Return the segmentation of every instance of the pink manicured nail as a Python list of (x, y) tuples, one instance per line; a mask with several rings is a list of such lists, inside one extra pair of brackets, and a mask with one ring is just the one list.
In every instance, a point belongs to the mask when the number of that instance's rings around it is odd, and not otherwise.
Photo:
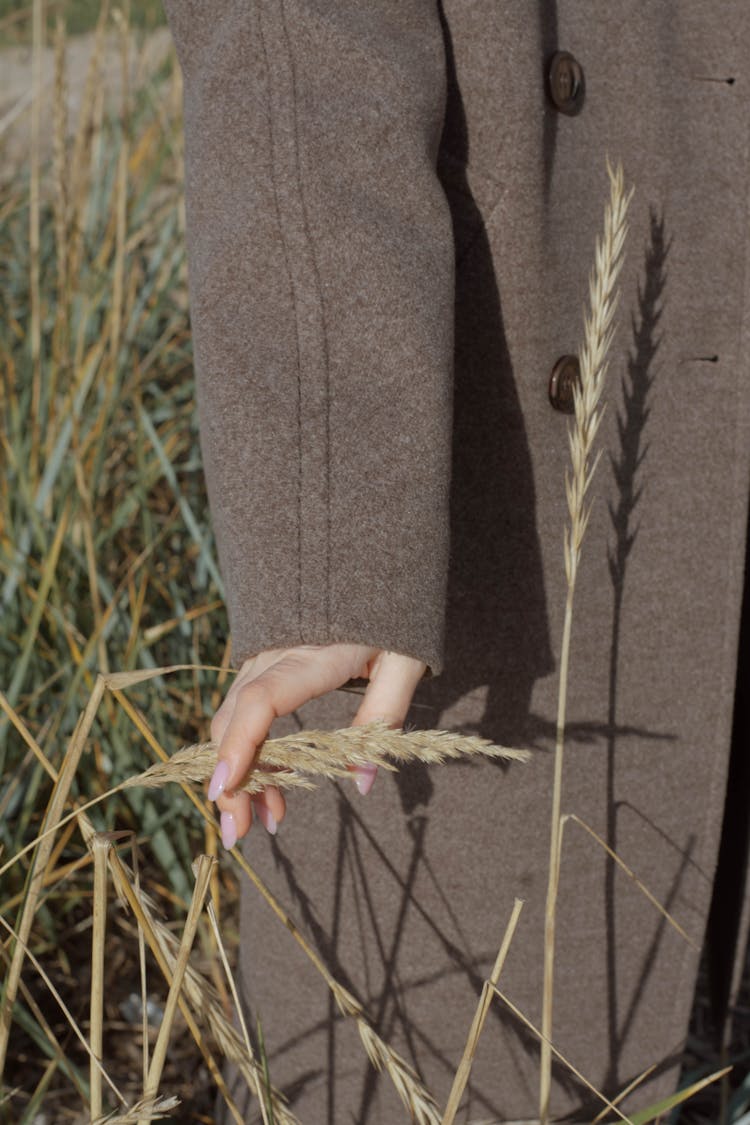
[(270, 835), (275, 835), (277, 831), (277, 823), (271, 811), (266, 805), (260, 804), (256, 804), (254, 807), (257, 815)]
[(358, 766), (355, 772), (355, 781), (361, 795), (366, 796), (373, 786), (377, 771), (376, 765)]
[(229, 850), (237, 843), (237, 832), (234, 815), (228, 812), (222, 812), (220, 819), (222, 842), (225, 849)]
[(208, 800), (215, 801), (225, 789), (229, 776), (230, 771), (229, 764), (225, 761), (221, 761), (217, 764), (210, 781), (208, 791)]

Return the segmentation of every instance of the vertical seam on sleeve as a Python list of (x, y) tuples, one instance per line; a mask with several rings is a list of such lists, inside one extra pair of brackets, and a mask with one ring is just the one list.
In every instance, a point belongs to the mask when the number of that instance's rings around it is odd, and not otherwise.
[(302, 637), (302, 430), (301, 407), (301, 353), (299, 335), (299, 319), (289, 258), (289, 249), (282, 219), (278, 193), (276, 171), (275, 143), (271, 105), (270, 72), (270, 61), (263, 30), (263, 17), (260, 5), (257, 13), (258, 33), (265, 64), (267, 120), (271, 158), (271, 179), (275, 211), (283, 248), (285, 266), (291, 302), (294, 311), (296, 359), (297, 363), (297, 400), (296, 405), (298, 441), (297, 476), (297, 610), (298, 632)]
[(309, 245), (318, 298), (322, 329), (324, 369), (325, 379), (325, 455), (326, 477), (325, 487), (326, 495), (326, 554), (325, 569), (326, 577), (325, 606), (326, 628), (330, 630), (331, 616), (331, 592), (330, 569), (331, 545), (331, 483), (330, 400), (330, 370), (328, 336), (328, 329), (319, 268), (310, 226), (301, 170), (296, 88), (296, 66), (286, 21), (285, 0), (280, 0), (281, 19), (285, 41), (291, 66), (292, 86), (292, 106), (294, 129), (294, 158), (305, 233)]
[(285, 265), (291, 283), (297, 345), (298, 413), (298, 603), (300, 640), (322, 640), (321, 633), (330, 633), (330, 549), (332, 526), (330, 486), (330, 438), (329, 349), (320, 278), (302, 184), (294, 63), (282, 0), (261, 0), (259, 4), (261, 43), (267, 70), (269, 111), (272, 132), (271, 173), (281, 238), (285, 249)]

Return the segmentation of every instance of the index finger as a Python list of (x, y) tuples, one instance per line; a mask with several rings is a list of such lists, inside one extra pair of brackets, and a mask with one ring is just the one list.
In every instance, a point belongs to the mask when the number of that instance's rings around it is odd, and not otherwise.
[(219, 760), (210, 788), (212, 799), (236, 787), (249, 773), (257, 756), (258, 749), (266, 737), (274, 719), (295, 710), (306, 702), (339, 686), (360, 672), (365, 661), (376, 650), (362, 645), (335, 645), (299, 651), (290, 650), (281, 659), (238, 690), (234, 709), (218, 749)]

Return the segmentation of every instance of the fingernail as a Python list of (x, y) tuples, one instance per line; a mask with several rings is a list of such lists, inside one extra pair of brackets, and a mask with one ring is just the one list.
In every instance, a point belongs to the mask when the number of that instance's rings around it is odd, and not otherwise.
[(356, 774), (356, 784), (359, 791), (362, 796), (366, 796), (373, 786), (377, 770), (376, 765), (366, 765), (368, 766), (357, 767)]
[(234, 815), (228, 812), (222, 812), (220, 819), (222, 842), (225, 849), (230, 850), (237, 843), (237, 832)]
[(270, 835), (275, 835), (277, 831), (277, 822), (270, 809), (266, 805), (256, 804), (255, 809), (257, 815)]
[(221, 795), (225, 788), (229, 777), (229, 764), (225, 761), (221, 761), (217, 764), (210, 781), (208, 791), (208, 799), (213, 802)]

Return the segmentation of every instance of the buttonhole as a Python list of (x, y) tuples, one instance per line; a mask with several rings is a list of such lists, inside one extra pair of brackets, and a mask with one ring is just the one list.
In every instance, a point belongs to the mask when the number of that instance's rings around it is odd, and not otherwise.
[(721, 84), (726, 84), (730, 86), (734, 85), (736, 81), (736, 77), (699, 76), (693, 76), (696, 81), (713, 82)]

